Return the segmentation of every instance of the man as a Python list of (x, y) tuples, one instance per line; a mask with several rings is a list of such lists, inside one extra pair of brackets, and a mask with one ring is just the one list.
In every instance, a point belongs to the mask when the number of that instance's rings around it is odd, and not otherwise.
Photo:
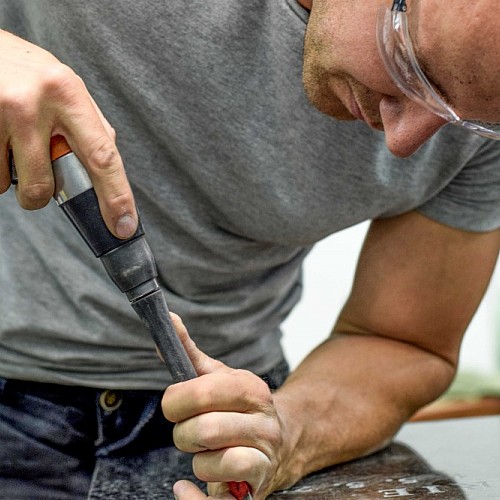
[[(461, 338), (482, 297), (495, 264), (499, 246), (500, 144), (458, 128), (406, 97), (386, 74), (375, 40), (378, 5), (364, 0), (318, 0), (300, 5), (293, 0), (226, 2), (222, 0), (162, 3), (121, 2), (119, 10), (114, 4), (11, 0), (0, 6), (2, 26), (48, 49), (49, 53), (5, 32), (1, 34), (3, 74), (0, 79), (2, 190), (8, 190), (7, 148), (11, 147), (19, 175), (17, 198), (24, 208), (39, 208), (48, 202), (54, 188), (47, 149), (50, 136), (62, 134), (90, 172), (108, 228), (123, 238), (135, 230), (136, 212), (109, 121), (116, 131), (119, 148), (159, 269), (161, 283), (175, 316), (175, 324), (200, 378), (168, 387), (161, 401), (166, 418), (176, 424), (172, 436), (179, 449), (194, 453), (194, 473), (218, 496), (228, 480), (249, 481), (256, 500), (291, 484), (309, 472), (374, 451), (387, 443), (406, 419), (445, 390), (455, 374)], [(2, 451), (2, 467), (17, 453), (32, 457), (28, 467), (19, 460), (2, 474), (4, 491), (82, 496), (89, 490), (96, 457), (138, 455), (169, 444), (170, 426), (159, 417), (158, 403), (169, 380), (147, 333), (94, 259), (52, 204), (32, 213), (19, 210), (10, 191), (1, 197), (0, 277), (5, 295), (1, 300)], [(373, 220), (362, 251), (351, 296), (339, 316), (332, 337), (306, 358), (274, 393), (260, 377), (281, 384), (284, 370), (279, 325), (300, 297), (300, 264), (313, 244), (329, 234), (367, 219)], [(301, 87), (303, 32), (308, 21), (304, 67), (307, 94), (316, 105), (339, 120), (320, 114), (307, 103)], [(204, 497), (192, 483), (179, 482), (173, 490), (178, 498)]]

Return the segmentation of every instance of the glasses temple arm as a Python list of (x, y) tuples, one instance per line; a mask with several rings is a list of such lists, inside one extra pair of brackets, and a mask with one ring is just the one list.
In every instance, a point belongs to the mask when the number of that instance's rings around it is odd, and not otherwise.
[(402, 12), (406, 12), (407, 9), (406, 0), (394, 0), (391, 10), (394, 11)]

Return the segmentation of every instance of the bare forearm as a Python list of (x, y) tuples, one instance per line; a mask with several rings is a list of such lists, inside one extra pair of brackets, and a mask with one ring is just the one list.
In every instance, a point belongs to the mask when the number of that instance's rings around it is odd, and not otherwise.
[(450, 383), (454, 374), (454, 367), (441, 358), (408, 344), (379, 337), (359, 335), (338, 335), (323, 344), (307, 357), (275, 395), (275, 403), (289, 433), (289, 452), (283, 461), (278, 477), (282, 487), (313, 471), (367, 454), (383, 446), (418, 408), (438, 397)]

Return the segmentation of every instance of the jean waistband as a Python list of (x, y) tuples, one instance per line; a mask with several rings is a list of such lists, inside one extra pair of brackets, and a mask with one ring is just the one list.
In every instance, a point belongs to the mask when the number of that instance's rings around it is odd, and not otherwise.
[[(6, 379), (0, 377), (0, 394), (4, 392), (18, 392), (43, 397), (62, 404), (66, 404), (69, 402), (74, 402), (95, 401), (95, 396), (110, 388), (105, 387), (97, 388), (82, 386), (64, 385), (51, 383), (14, 379)], [(281, 360), (277, 365), (266, 373), (259, 376), (269, 385), (269, 387), (274, 390), (281, 386), (289, 374), (289, 366), (286, 360)], [(119, 390), (124, 393), (129, 397), (140, 399), (148, 398), (153, 394), (162, 394), (164, 391), (150, 390)]]
[[(78, 405), (87, 403), (91, 405), (95, 402), (97, 396), (108, 389), (104, 387), (102, 388), (95, 388), (83, 386), (74, 386), (14, 379), (8, 379), (0, 378), (0, 394), (19, 393), (32, 395), (47, 399), (55, 403), (65, 405)], [(153, 395), (163, 394), (163, 391), (132, 390), (116, 391), (126, 394), (129, 399), (144, 400)]]

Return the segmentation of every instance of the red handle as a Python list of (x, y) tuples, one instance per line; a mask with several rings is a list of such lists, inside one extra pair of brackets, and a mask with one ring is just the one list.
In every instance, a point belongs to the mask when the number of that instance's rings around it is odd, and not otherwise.
[(249, 500), (252, 498), (251, 493), (251, 488), (247, 482), (236, 482), (232, 481), (228, 483), (231, 494), (238, 500)]

